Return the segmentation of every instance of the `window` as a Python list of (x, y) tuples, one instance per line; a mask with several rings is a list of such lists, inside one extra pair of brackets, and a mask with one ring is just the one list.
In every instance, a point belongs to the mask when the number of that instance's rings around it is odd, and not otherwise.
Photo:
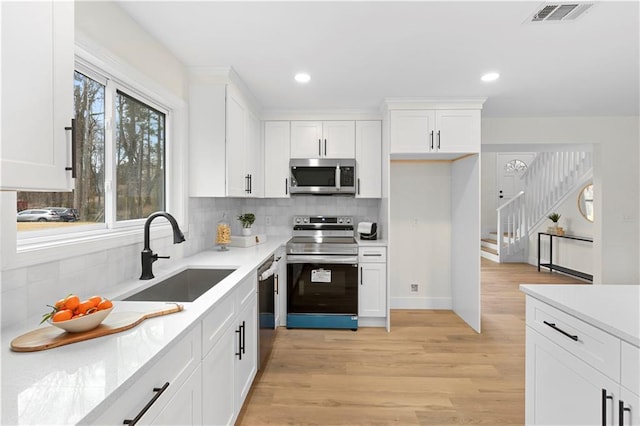
[(152, 212), (165, 209), (165, 182), (166, 122), (167, 112), (128, 87), (80, 65), (74, 74), (74, 96), (75, 116), (74, 129), (76, 141), (76, 176), (74, 189), (70, 192), (18, 192), (17, 212), (29, 209), (43, 209), (54, 212), (50, 215), (18, 215), (17, 220), (18, 231), (43, 231), (47, 233), (68, 233), (70, 227), (79, 230), (95, 228), (112, 228), (121, 223), (147, 217)]

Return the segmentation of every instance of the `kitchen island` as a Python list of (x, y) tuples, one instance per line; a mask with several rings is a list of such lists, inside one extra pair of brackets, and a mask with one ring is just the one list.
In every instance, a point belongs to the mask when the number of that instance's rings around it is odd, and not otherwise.
[(526, 295), (526, 353), (525, 418), (527, 425), (569, 424), (582, 425), (617, 424), (624, 425), (637, 424), (640, 419), (640, 285), (530, 285), (519, 286)]
[[(289, 237), (271, 237), (265, 243), (247, 248), (233, 248), (225, 252), (209, 250), (181, 260), (168, 267), (157, 266), (154, 271), (156, 278), (146, 281), (130, 280), (112, 288), (102, 296), (115, 299), (114, 312), (150, 312), (166, 308), (164, 302), (147, 302), (121, 301), (126, 297), (144, 288), (149, 287), (187, 268), (224, 268), (236, 270), (193, 302), (185, 304), (182, 312), (146, 320), (132, 329), (119, 333), (38, 352), (15, 353), (10, 350), (10, 343), (12, 339), (37, 327), (39, 318), (2, 330), (2, 405), (1, 424), (91, 424), (101, 421), (114, 404), (118, 405), (120, 397), (146, 377), (152, 369), (170, 355), (175, 347), (187, 342), (193, 342), (193, 353), (198, 364), (193, 371), (199, 371), (200, 357), (205, 355), (199, 346), (206, 328), (202, 323), (221, 305), (230, 299), (230, 295), (246, 283), (255, 283), (257, 267), (287, 241)], [(130, 413), (115, 413), (123, 419), (130, 418)]]

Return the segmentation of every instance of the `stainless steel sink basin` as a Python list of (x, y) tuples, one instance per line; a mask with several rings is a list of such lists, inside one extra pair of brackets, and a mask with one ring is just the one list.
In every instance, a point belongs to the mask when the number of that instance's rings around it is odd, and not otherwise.
[(126, 301), (157, 301), (180, 302), (192, 302), (236, 270), (234, 269), (199, 269), (191, 268), (183, 271), (156, 284), (124, 299)]

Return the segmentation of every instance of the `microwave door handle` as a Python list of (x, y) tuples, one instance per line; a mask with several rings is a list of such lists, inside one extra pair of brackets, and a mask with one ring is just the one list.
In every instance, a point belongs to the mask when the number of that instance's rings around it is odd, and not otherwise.
[(335, 185), (337, 190), (340, 190), (341, 184), (341, 172), (339, 164), (336, 168), (335, 177)]

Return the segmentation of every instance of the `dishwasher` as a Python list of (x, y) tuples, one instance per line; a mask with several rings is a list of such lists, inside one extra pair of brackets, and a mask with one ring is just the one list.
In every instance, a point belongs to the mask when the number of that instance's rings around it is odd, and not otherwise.
[(275, 276), (278, 264), (273, 255), (258, 267), (258, 327), (259, 331), (258, 336), (258, 369), (261, 370), (264, 366), (271, 352), (276, 331), (275, 316), (275, 293), (277, 290), (275, 286)]

